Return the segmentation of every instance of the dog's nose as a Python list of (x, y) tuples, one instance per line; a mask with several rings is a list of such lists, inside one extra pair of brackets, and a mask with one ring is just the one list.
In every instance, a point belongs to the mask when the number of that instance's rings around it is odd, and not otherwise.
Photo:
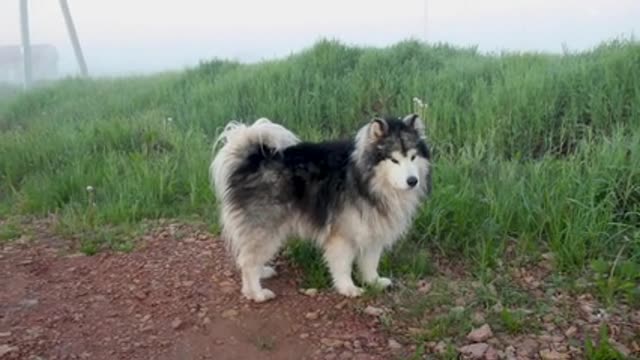
[(413, 187), (418, 183), (418, 179), (414, 176), (411, 176), (407, 178), (407, 184), (410, 186), (408, 187)]

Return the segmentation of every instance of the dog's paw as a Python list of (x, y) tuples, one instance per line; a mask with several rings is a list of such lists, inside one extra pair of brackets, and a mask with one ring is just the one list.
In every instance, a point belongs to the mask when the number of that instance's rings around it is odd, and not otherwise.
[(337, 292), (342, 295), (347, 297), (352, 298), (358, 297), (362, 295), (364, 291), (363, 289), (354, 285), (350, 285), (350, 286), (339, 287), (337, 288)]
[(263, 266), (261, 271), (260, 278), (263, 279), (268, 279), (273, 277), (277, 275), (277, 273), (275, 269), (273, 267), (269, 266)]
[(392, 285), (392, 280), (388, 278), (384, 277), (378, 277), (370, 283), (373, 285), (379, 287), (383, 289), (384, 289)]
[(256, 292), (253, 292), (243, 291), (243, 295), (249, 300), (259, 303), (265, 302), (272, 299), (276, 297), (276, 296), (271, 290), (264, 288), (263, 288)]

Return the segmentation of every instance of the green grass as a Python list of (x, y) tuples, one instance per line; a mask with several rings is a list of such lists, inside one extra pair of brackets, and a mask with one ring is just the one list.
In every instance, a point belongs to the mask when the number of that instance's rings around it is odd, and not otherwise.
[(12, 222), (8, 222), (0, 225), (0, 243), (7, 241), (14, 240), (22, 235), (22, 231), (18, 224)]
[[(134, 225), (145, 219), (199, 216), (214, 223), (215, 209), (207, 174), (212, 142), (220, 128), (231, 119), (252, 121), (263, 115), (284, 124), (308, 140), (350, 135), (372, 116), (381, 113), (404, 114), (414, 110), (413, 97), (421, 98), (430, 105), (423, 111), (435, 156), (433, 197), (424, 205), (402, 251), (389, 255), (383, 263), (383, 273), (417, 278), (429, 273), (427, 249), (471, 264), (483, 274), (499, 265), (508, 241), (515, 241), (523, 255), (553, 251), (558, 272), (581, 275), (593, 261), (640, 264), (640, 79), (640, 44), (632, 40), (615, 40), (585, 52), (557, 55), (525, 53), (521, 54), (483, 55), (471, 49), (406, 41), (387, 48), (349, 47), (333, 41), (322, 41), (307, 50), (283, 59), (249, 65), (220, 60), (211, 60), (185, 72), (160, 74), (148, 77), (91, 80), (67, 79), (0, 103), (0, 216), (60, 214), (70, 231)], [(94, 236), (82, 241), (88, 253), (121, 241), (108, 236)], [(314, 270), (312, 285), (327, 283), (321, 270)], [(317, 262), (317, 256), (298, 254), (301, 260)], [(90, 200), (86, 186), (96, 189)], [(625, 292), (605, 290), (617, 296)]]
[(585, 346), (585, 359), (592, 360), (624, 360), (627, 358), (614, 348), (609, 342), (607, 327), (605, 326), (601, 326), (600, 331), (600, 337), (597, 343), (595, 343), (590, 339), (586, 339)]

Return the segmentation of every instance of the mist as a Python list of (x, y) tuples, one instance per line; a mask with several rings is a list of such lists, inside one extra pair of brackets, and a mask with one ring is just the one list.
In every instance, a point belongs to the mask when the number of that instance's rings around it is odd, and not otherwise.
[[(310, 46), (321, 38), (337, 39), (347, 44), (377, 46), (387, 46), (402, 40), (417, 39), (433, 43), (444, 42), (459, 46), (477, 46), (480, 51), (539, 51), (559, 53), (565, 49), (581, 51), (618, 37), (634, 36), (640, 16), (640, 2), (632, 0), (605, 1), (601, 0), (523, 1), (493, 0), (484, 1), (458, 0), (339, 1), (335, 0), (308, 2), (282, 0), (264, 1), (237, 0), (232, 2), (208, 2), (192, 0), (173, 2), (110, 0), (112, 1), (68, 0), (90, 73), (95, 76), (108, 75), (142, 74), (194, 66), (201, 60), (220, 58), (251, 62), (285, 56)], [(49, 43), (57, 47), (59, 57), (59, 71), (61, 75), (76, 74), (78, 69), (57, 0), (31, 0), (29, 5), (31, 44)], [(0, 45), (20, 45), (19, 1), (0, 2)]]

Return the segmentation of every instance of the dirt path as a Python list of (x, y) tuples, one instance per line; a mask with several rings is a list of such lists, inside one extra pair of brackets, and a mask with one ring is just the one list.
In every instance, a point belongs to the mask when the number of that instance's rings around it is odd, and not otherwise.
[(300, 294), (295, 270), (277, 263), (278, 277), (264, 283), (278, 294), (277, 300), (261, 305), (252, 304), (239, 297), (239, 281), (220, 242), (203, 232), (167, 226), (144, 237), (139, 249), (127, 254), (107, 252), (92, 256), (62, 254), (60, 247), (50, 244), (5, 244), (0, 251), (0, 359), (321, 359), (380, 359), (393, 357), (388, 353), (388, 340), (380, 330), (376, 319), (361, 313), (362, 300), (347, 300), (330, 292), (322, 292), (314, 296)]

